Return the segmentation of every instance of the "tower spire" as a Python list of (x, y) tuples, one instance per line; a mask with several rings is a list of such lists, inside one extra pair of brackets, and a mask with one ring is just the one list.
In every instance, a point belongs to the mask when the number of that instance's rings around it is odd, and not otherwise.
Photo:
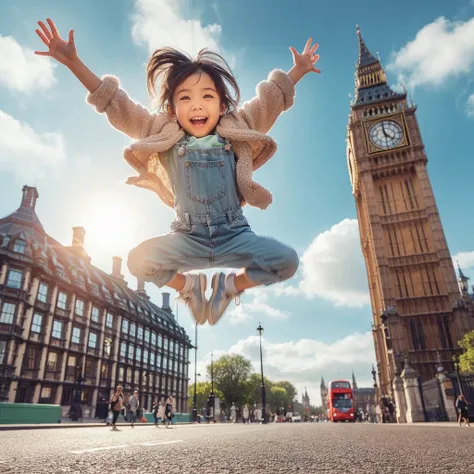
[(354, 372), (352, 369), (352, 388), (354, 389), (358, 389), (357, 384)]
[(469, 287), (468, 282), (470, 278), (465, 276), (462, 271), (460, 267), (458, 262), (456, 262), (457, 264), (458, 269), (459, 279), (458, 279), (462, 293), (468, 293), (469, 289)]
[(356, 97), (353, 107), (361, 106), (393, 99), (405, 99), (406, 93), (397, 93), (392, 90), (388, 84), (385, 72), (378, 58), (374, 57), (367, 47), (363, 39), (359, 25), (357, 25), (356, 33), (358, 38), (359, 54), (355, 75)]

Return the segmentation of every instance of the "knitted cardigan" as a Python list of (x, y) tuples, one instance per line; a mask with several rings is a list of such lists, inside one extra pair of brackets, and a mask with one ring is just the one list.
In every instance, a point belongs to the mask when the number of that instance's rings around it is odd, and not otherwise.
[[(119, 80), (113, 76), (104, 76), (98, 89), (87, 96), (87, 102), (95, 107), (97, 112), (105, 113), (111, 125), (137, 141), (124, 150), (124, 157), (127, 163), (138, 172), (138, 176), (128, 178), (127, 183), (151, 190), (168, 206), (174, 207), (174, 197), (168, 173), (168, 165), (165, 153), (184, 136), (184, 132), (176, 121), (165, 113), (152, 113), (142, 106), (130, 99), (126, 92), (119, 88)], [(281, 113), (289, 109), (294, 104), (295, 88), (289, 76), (281, 70), (274, 70), (269, 75), (268, 80), (260, 82), (256, 89), (256, 97), (242, 105), (237, 111), (226, 114), (220, 118), (216, 130), (221, 136), (230, 140), (237, 159), (236, 168), (237, 186), (244, 202), (264, 210), (272, 201), (271, 193), (252, 179), (253, 172), (269, 160), (275, 152), (277, 147), (273, 139), (266, 134), (274, 124)]]

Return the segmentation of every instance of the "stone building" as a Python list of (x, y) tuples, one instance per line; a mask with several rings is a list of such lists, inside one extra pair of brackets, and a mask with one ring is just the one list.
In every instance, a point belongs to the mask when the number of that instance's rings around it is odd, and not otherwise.
[(163, 302), (161, 308), (152, 303), (146, 293), (143, 282), (139, 282), (137, 290), (130, 289), (121, 274), (121, 258), (113, 258), (113, 270), (110, 275), (93, 266), (84, 248), (84, 228), (74, 228), (72, 246), (64, 247), (45, 232), (35, 210), (38, 193), (34, 187), (25, 186), (20, 206), (14, 213), (0, 220), (0, 397), (1, 401), (62, 404), (64, 415), (72, 402), (75, 389), (80, 385), (83, 416), (94, 416), (94, 410), (99, 400), (109, 399), (115, 386), (121, 384), (127, 394), (139, 389), (142, 405), (150, 410), (154, 396), (175, 395), (177, 411), (187, 411), (188, 368), (190, 341), (183, 328), (176, 323), (169, 304), (169, 293), (163, 293)]
[(359, 55), (355, 77), (355, 97), (352, 102), (347, 131), (347, 161), (358, 218), (361, 243), (367, 271), (373, 316), (373, 333), (379, 379), (380, 395), (393, 398), (393, 382), (409, 365), (411, 376), (419, 375), (423, 381), (435, 378), (438, 352), (445, 370), (453, 372), (453, 356), (461, 354), (458, 342), (474, 325), (471, 300), (460, 291), (427, 170), (427, 158), (416, 114), (417, 107), (408, 100), (406, 92), (398, 92), (391, 89), (380, 61), (369, 52), (358, 29)]

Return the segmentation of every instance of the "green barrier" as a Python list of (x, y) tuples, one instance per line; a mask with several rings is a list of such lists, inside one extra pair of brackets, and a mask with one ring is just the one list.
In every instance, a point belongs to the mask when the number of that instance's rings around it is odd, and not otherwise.
[(60, 423), (62, 415), (60, 405), (37, 404), (17, 403), (0, 403), (0, 424), (35, 424)]
[[(180, 423), (190, 423), (191, 421), (191, 414), (185, 413), (175, 413), (173, 419), (173, 424)], [(144, 415), (147, 420), (147, 422), (152, 423), (156, 422), (155, 421), (153, 415), (154, 414), (148, 413)]]

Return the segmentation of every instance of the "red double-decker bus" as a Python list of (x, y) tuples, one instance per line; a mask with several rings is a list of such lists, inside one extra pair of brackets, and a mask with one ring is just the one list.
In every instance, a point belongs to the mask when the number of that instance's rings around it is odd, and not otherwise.
[(353, 394), (350, 382), (345, 380), (335, 380), (328, 383), (327, 405), (328, 409), (328, 421), (335, 422), (341, 421), (350, 422), (355, 422), (355, 418)]

